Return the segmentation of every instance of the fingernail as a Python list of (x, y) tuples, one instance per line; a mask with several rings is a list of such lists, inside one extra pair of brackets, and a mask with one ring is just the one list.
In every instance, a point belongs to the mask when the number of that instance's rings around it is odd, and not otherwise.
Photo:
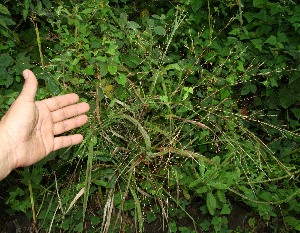
[(29, 71), (28, 70), (24, 70), (23, 72), (23, 76), (25, 80), (29, 77)]

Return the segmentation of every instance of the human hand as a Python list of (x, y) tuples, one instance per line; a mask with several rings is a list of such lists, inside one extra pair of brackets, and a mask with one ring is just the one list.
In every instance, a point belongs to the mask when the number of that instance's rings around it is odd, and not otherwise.
[[(38, 83), (36, 78), (32, 71), (24, 69), (23, 74), (25, 81), (22, 92), (1, 120), (0, 123), (0, 140), (5, 143), (3, 153), (0, 152), (0, 162), (4, 160), (9, 167), (8, 173), (14, 168), (31, 165), (41, 160), (51, 152), (62, 148), (78, 144), (83, 141), (83, 136), (79, 134), (64, 136), (57, 136), (70, 130), (84, 125), (89, 120), (85, 114), (90, 108), (87, 103), (76, 103), (80, 100), (77, 94), (67, 94), (62, 96), (58, 96), (40, 101), (35, 101), (35, 97), (37, 89)], [(1, 173), (1, 163), (0, 166), (0, 178), (7, 175)]]

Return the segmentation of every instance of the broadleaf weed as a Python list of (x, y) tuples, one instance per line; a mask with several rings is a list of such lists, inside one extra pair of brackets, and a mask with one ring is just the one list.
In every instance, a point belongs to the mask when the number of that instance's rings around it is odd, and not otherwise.
[[(284, 127), (288, 120), (279, 115), (279, 111), (272, 112), (261, 102), (274, 95), (270, 88), (295, 71), (293, 66), (286, 70), (287, 65), (277, 60), (275, 65), (268, 61), (269, 56), (255, 57), (256, 52), (267, 50), (265, 44), (276, 47), (271, 53), (278, 52), (285, 41), (284, 36), (270, 37), (263, 43), (260, 39), (242, 43), (248, 39), (251, 29), (244, 26), (246, 17), (249, 24), (263, 15), (253, 17), (240, 2), (233, 1), (227, 6), (214, 6), (212, 1), (207, 1), (207, 5), (191, 5), (193, 1), (169, 1), (179, 5), (159, 14), (149, 13), (144, 9), (139, 17), (124, 1), (85, 1), (78, 3), (61, 1), (51, 13), (53, 17), (46, 18), (52, 37), (48, 42), (44, 30), (36, 34), (39, 54), (36, 59), (42, 66), (38, 73), (47, 84), (40, 92), (40, 97), (45, 97), (48, 89), (53, 95), (59, 92), (76, 92), (91, 104), (90, 124), (79, 130), (87, 136), (78, 148), (57, 153), (65, 158), (54, 159), (36, 169), (45, 173), (45, 177), (53, 177), (52, 170), (56, 170), (55, 186), (48, 180), (40, 186), (38, 181), (29, 182), (29, 192), (14, 188), (7, 201), (12, 207), (25, 212), (32, 208), (34, 223), (41, 221), (38, 227), (42, 230), (121, 232), (144, 232), (150, 224), (159, 220), (163, 230), (173, 232), (221, 231), (228, 228), (228, 216), (232, 212), (235, 201), (239, 201), (250, 207), (267, 222), (276, 217), (285, 215), (276, 208), (285, 205), (292, 209), (292, 202), (299, 197), (298, 181), (299, 177), (298, 167), (291, 155), (299, 151), (296, 143), (299, 139), (298, 127)], [(34, 15), (44, 18), (43, 8), (51, 10), (46, 1), (34, 11), (34, 6), (25, 1), (23, 16)], [(226, 9), (231, 9), (237, 4), (237, 17), (230, 14), (222, 21), (216, 16)], [(292, 215), (285, 219), (290, 227), (297, 229), (297, 222)], [(20, 174), (22, 182), (27, 181), (28, 175), (25, 171)], [(283, 100), (280, 106), (285, 108), (294, 103)], [(287, 152), (280, 148), (286, 144), (293, 148)], [(206, 17), (198, 16), (200, 9), (205, 9)], [(189, 229), (181, 224), (182, 219), (190, 223)], [(249, 227), (255, 227), (255, 217), (250, 222)], [(191, 214), (194, 209), (202, 213), (196, 215)], [(18, 198), (31, 197), (22, 202)], [(10, 98), (15, 98), (16, 94), (12, 92)], [(13, 63), (3, 67), (7, 70)], [(10, 83), (0, 83), (9, 87)], [(192, 208), (197, 201), (199, 206)], [(37, 193), (43, 188), (42, 194)]]

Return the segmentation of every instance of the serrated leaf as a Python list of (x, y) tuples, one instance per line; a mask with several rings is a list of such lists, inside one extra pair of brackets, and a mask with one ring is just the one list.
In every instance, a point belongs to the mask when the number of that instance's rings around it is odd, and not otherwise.
[(166, 30), (161, 26), (156, 26), (155, 28), (154, 26), (154, 31), (157, 35), (161, 35), (162, 36), (166, 35)]
[(7, 26), (14, 25), (15, 25), (15, 23), (11, 18), (4, 16), (5, 17), (1, 17), (3, 21)]
[(201, 194), (207, 192), (208, 190), (209, 189), (205, 186), (201, 186), (203, 187), (198, 188), (196, 191), (197, 194)]
[(224, 215), (229, 214), (231, 213), (231, 209), (229, 204), (223, 204), (222, 210), (221, 210), (220, 214), (226, 214)]
[(0, 4), (0, 12), (1, 14), (10, 15), (10, 13), (8, 9), (2, 4)]
[(0, 18), (0, 26), (2, 26), (7, 29), (8, 29), (8, 28), (5, 22)]
[(229, 187), (227, 185), (220, 182), (215, 182), (211, 181), (213, 182), (208, 183), (209, 186), (215, 188), (216, 189), (225, 190)]
[(217, 204), (216, 199), (212, 192), (209, 192), (207, 195), (206, 203), (207, 205), (208, 210), (211, 215), (214, 215), (216, 208)]
[(300, 231), (300, 220), (292, 216), (288, 216), (286, 217), (285, 218), (285, 222), (290, 226), (294, 228), (295, 230)]
[[(189, 188), (192, 188), (199, 184), (202, 180), (203, 179), (197, 179), (195, 180), (189, 184)], [(204, 169), (205, 169), (205, 168), (204, 167)]]
[(225, 203), (226, 203), (226, 200), (225, 191), (217, 190), (217, 196), (220, 202)]
[(222, 218), (220, 217), (214, 216), (211, 221), (212, 226), (213, 224), (214, 230), (215, 232), (219, 232), (221, 230), (222, 222)]

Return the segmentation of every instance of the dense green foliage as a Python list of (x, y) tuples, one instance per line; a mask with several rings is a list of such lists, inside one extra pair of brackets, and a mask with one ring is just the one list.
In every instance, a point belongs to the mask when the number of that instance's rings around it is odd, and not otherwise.
[(0, 4), (0, 89), (2, 115), (18, 95), (22, 85), (21, 71), (26, 68), (33, 69), (39, 80), (38, 99), (64, 93), (76, 92), (91, 105), (89, 124), (78, 131), (85, 135), (85, 140), (80, 146), (58, 151), (31, 168), (18, 169), (1, 183), (2, 201), (6, 211), (1, 220), (8, 217), (13, 219), (21, 212), (25, 213), (35, 230), (70, 232), (85, 230), (89, 232), (214, 232), (287, 232), (300, 231), (299, 151), (300, 101), (300, 6), (293, 1), (251, 0), (175, 0), (163, 1), (153, 0), (143, 1), (139, 0), (33, 1), (4, 1), (4, 5)]

